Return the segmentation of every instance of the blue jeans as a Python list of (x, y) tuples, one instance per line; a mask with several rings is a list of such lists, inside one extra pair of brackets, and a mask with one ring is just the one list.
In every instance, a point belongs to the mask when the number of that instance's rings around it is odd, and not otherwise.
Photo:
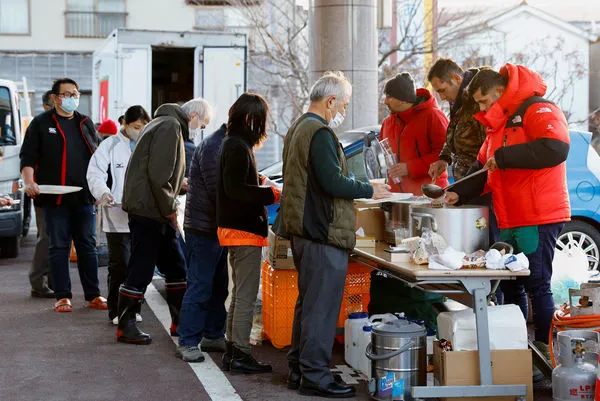
[(74, 242), (77, 255), (77, 262), (79, 274), (84, 293), (85, 300), (90, 301), (100, 295), (98, 273), (98, 264), (96, 244), (96, 213), (93, 205), (46, 205), (44, 209), (44, 215), (49, 242), (49, 261), (51, 266), (53, 286), (57, 299), (72, 298), (69, 264), (71, 242)]
[(187, 275), (188, 287), (184, 297), (180, 313), (178, 329), (180, 345), (189, 346), (197, 346), (203, 337), (210, 339), (216, 339), (224, 337), (224, 333), (227, 314), (225, 307), (225, 301), (228, 295), (227, 248), (221, 247), (218, 240), (186, 232), (187, 259), (188, 265)]
[[(547, 343), (551, 324), (555, 309), (551, 291), (552, 264), (557, 238), (565, 223), (554, 223), (538, 226), (539, 243), (535, 251), (526, 255), (529, 260), (530, 275), (526, 277), (520, 277), (515, 280), (503, 280), (500, 285), (504, 294), (504, 304), (515, 304), (519, 306), (525, 318), (528, 318), (528, 309), (527, 294), (531, 298), (535, 328), (535, 340)], [(522, 252), (515, 240), (511, 244), (515, 249), (515, 253)]]

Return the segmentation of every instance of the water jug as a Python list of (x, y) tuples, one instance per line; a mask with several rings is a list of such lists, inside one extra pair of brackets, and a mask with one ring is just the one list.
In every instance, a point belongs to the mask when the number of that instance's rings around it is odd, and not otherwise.
[(368, 312), (353, 312), (355, 313), (350, 313), (344, 324), (344, 336), (345, 358), (346, 363), (353, 368), (358, 370), (360, 357), (359, 354), (364, 354), (364, 349), (360, 350), (359, 342), (362, 335), (362, 330), (363, 326), (369, 323)]
[(367, 346), (366, 353), (371, 362), (371, 373), (372, 377), (369, 382), (369, 391), (373, 399), (380, 401), (403, 400), (412, 400), (411, 391), (412, 386), (426, 386), (426, 328), (405, 319), (396, 319), (396, 320), (378, 324), (372, 328), (371, 343)]
[(371, 362), (366, 355), (366, 350), (368, 345), (371, 341), (372, 330), (372, 326), (369, 324), (363, 326), (361, 334), (359, 341), (359, 351), (361, 351), (357, 354), (358, 362), (358, 370), (365, 375), (369, 380), (371, 377)]

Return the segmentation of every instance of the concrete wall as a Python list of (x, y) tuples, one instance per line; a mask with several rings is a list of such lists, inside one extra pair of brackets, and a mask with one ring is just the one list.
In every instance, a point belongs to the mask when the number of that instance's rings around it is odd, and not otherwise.
[[(66, 0), (30, 0), (30, 35), (0, 35), (0, 51), (93, 51), (101, 44), (104, 38), (73, 38), (65, 36), (66, 26), (65, 20)], [(194, 25), (195, 14), (193, 8), (185, 5), (184, 0), (126, 0), (126, 10), (128, 14), (126, 22), (126, 28), (137, 29), (162, 30), (191, 30)]]

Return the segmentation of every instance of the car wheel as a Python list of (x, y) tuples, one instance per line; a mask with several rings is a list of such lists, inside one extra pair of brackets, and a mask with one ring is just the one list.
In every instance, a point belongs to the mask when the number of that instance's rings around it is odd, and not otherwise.
[(558, 238), (556, 248), (563, 251), (571, 247), (576, 246), (580, 248), (586, 253), (589, 264), (589, 271), (599, 271), (600, 251), (600, 234), (596, 228), (586, 222), (575, 220), (567, 223)]
[(4, 258), (16, 258), (19, 253), (19, 237), (12, 237), (4, 238), (0, 244), (1, 250), (1, 256)]

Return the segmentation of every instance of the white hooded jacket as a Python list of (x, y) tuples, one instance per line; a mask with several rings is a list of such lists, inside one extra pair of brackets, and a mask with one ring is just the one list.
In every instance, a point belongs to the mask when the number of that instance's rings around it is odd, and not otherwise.
[[(87, 180), (90, 191), (96, 200), (100, 200), (103, 194), (110, 192), (114, 198), (115, 206), (106, 206), (102, 208), (102, 228), (103, 232), (114, 233), (129, 233), (128, 218), (127, 214), (122, 208), (121, 204), (123, 193), (123, 188), (127, 166), (132, 153), (130, 146), (130, 139), (123, 134), (123, 130), (121, 130), (115, 135), (109, 137), (102, 141), (90, 160), (87, 172)], [(109, 190), (107, 183), (109, 170), (112, 178), (112, 186)]]

